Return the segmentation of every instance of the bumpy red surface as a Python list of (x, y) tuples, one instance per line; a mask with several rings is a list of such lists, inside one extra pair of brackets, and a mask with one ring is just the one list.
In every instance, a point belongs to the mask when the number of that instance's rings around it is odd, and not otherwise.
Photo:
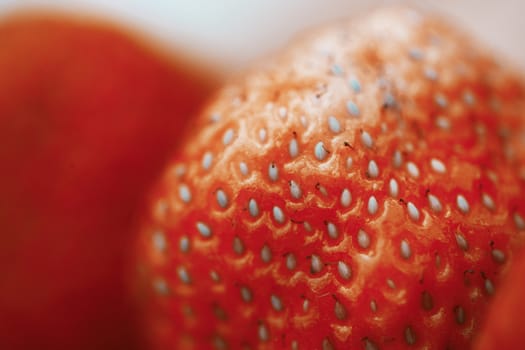
[(486, 319), (476, 343), (476, 350), (506, 349), (511, 350), (517, 350), (522, 349), (525, 343), (525, 304), (523, 300), (525, 293), (525, 254), (522, 252), (507, 273), (500, 288), (489, 309)]
[(195, 123), (152, 196), (139, 243), (139, 273), (146, 286), (147, 326), (154, 349), (252, 348), (257, 349), (397, 349), (409, 346), (431, 349), (468, 349), (487, 305), (515, 248), (522, 244), (525, 226), (523, 142), (525, 90), (518, 77), (444, 22), (407, 10), (389, 10), (315, 31), (285, 51), (280, 56), (226, 86)]
[(179, 132), (211, 89), (212, 81), (121, 31), (104, 24), (49, 15), (19, 15), (0, 22), (0, 218), (0, 349), (132, 349), (137, 347), (131, 302), (125, 290), (124, 270), (127, 251), (132, 240), (133, 216), (142, 194), (155, 179), (177, 141)]

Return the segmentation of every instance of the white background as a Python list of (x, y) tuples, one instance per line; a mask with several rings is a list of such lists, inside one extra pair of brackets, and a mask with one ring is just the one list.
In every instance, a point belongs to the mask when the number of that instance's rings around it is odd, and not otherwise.
[[(361, 15), (368, 8), (383, 4), (399, 3), (403, 1), (372, 0), (166, 0), (0, 0), (0, 16), (24, 8), (57, 8), (84, 14), (96, 14), (124, 24), (153, 37), (167, 47), (175, 48), (189, 54), (197, 61), (204, 61), (226, 73), (242, 68), (251, 61), (282, 46), (299, 30), (335, 18)], [(472, 33), (482, 42), (511, 59), (517, 65), (525, 69), (525, 19), (525, 0), (442, 0), (438, 1), (420, 0), (412, 2), (422, 7), (445, 14)]]

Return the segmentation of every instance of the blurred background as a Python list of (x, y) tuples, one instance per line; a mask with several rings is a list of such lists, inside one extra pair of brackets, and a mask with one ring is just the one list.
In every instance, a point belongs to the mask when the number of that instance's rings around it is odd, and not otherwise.
[(81, 13), (97, 14), (117, 20), (152, 35), (160, 41), (192, 55), (194, 60), (207, 63), (226, 73), (243, 67), (255, 58), (281, 47), (297, 32), (305, 28), (331, 19), (357, 15), (372, 7), (384, 4), (409, 3), (440, 12), (454, 18), (456, 22), (474, 34), (486, 44), (510, 58), (518, 65), (525, 69), (525, 47), (521, 39), (525, 26), (522, 16), (525, 5), (524, 0), (438, 0), (399, 1), (389, 0), (179, 0), (170, 1), (164, 0), (112, 0), (0, 0), (0, 13), (5, 13), (24, 8), (56, 8)]

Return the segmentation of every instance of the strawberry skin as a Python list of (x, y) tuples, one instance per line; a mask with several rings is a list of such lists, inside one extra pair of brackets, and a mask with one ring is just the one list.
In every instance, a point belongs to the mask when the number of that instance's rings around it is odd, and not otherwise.
[(149, 44), (110, 24), (52, 14), (20, 13), (0, 20), (0, 162), (0, 348), (9, 350), (30, 349), (138, 349), (134, 320), (134, 306), (127, 289), (125, 275), (134, 228), (132, 219), (147, 188), (153, 184), (177, 141), (177, 134), (215, 84), (208, 76), (156, 50)]
[(144, 285), (145, 322), (153, 348), (217, 349), (396, 349), (410, 346), (429, 349), (468, 349), (490, 299), (516, 247), (522, 244), (525, 226), (523, 140), (524, 87), (513, 72), (500, 65), (446, 23), (405, 9), (380, 11), (365, 18), (324, 28), (304, 38), (273, 60), (224, 87), (195, 123), (152, 196), (138, 245), (138, 270)]
[(489, 350), (498, 348), (512, 350), (522, 349), (525, 342), (524, 326), (525, 324), (525, 304), (522, 299), (525, 294), (525, 252), (522, 251), (508, 271), (503, 279), (501, 287), (491, 304), (479, 336), (476, 341), (476, 350)]

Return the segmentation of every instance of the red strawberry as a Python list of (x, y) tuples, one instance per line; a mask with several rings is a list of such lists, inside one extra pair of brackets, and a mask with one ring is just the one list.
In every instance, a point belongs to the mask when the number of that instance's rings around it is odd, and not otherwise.
[(124, 274), (133, 226), (132, 218), (144, 193), (158, 175), (177, 140), (177, 133), (213, 87), (213, 81), (200, 72), (188, 70), (188, 66), (153, 49), (149, 45), (110, 25), (77, 19), (34, 14), (5, 18), (0, 23), (0, 277), (0, 349), (134, 349), (138, 344), (134, 336), (132, 301), (126, 290)]
[(525, 252), (522, 252), (506, 274), (501, 286), (489, 309), (486, 319), (476, 343), (475, 350), (489, 350), (496, 349), (517, 350), (522, 349), (525, 342), (525, 303), (522, 301), (525, 294)]
[(514, 247), (522, 244), (525, 224), (523, 147), (525, 88), (513, 73), (479, 50), (471, 41), (438, 19), (428, 18), (410, 10), (386, 10), (357, 21), (341, 23), (315, 32), (287, 50), (278, 58), (225, 87), (196, 122), (153, 195), (146, 223), (141, 233), (139, 270), (148, 287), (146, 326), (154, 349), (249, 348), (256, 349), (396, 349), (411, 346), (429, 349), (468, 349), (507, 260), (512, 260)]

